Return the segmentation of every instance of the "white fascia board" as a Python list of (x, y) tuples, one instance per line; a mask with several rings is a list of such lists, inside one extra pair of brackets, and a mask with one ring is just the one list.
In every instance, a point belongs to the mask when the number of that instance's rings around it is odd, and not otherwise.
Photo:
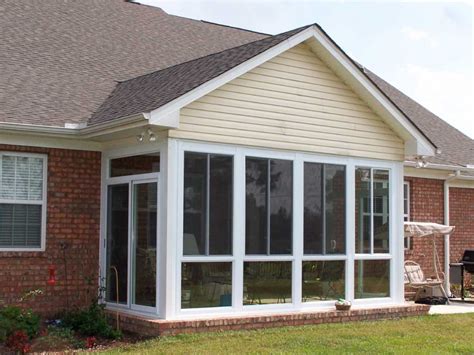
[[(470, 166), (450, 165), (444, 164), (430, 163), (429, 161), (427, 166), (422, 168), (418, 168), (418, 170), (430, 169), (439, 170), (457, 171), (464, 172), (474, 173), (474, 168), (468, 167)], [(412, 161), (405, 161), (403, 166), (416, 168), (416, 163)]]
[(156, 112), (157, 110), (152, 111), (148, 113), (143, 113), (144, 117), (148, 120), (150, 125), (156, 125), (161, 127), (174, 128), (174, 129), (179, 128), (180, 109), (166, 113), (165, 114)]
[(192, 90), (159, 108), (151, 111), (149, 115), (150, 118), (157, 117), (154, 119), (158, 120), (162, 116), (166, 116), (175, 112), (194, 101), (202, 97), (232, 80), (239, 77), (247, 72), (271, 59), (289, 49), (303, 42), (314, 35), (314, 25), (300, 32), (250, 59), (240, 64), (226, 72)]
[(349, 59), (346, 54), (342, 52), (328, 36), (319, 29), (315, 29), (315, 38), (316, 42), (309, 44), (321, 58), (334, 70), (345, 78), (349, 86), (366, 100), (375, 111), (380, 114), (389, 126), (405, 140), (406, 155), (419, 155), (434, 156), (436, 153), (436, 148), (390, 100), (385, 96), (377, 86), (362, 73), (358, 66)]

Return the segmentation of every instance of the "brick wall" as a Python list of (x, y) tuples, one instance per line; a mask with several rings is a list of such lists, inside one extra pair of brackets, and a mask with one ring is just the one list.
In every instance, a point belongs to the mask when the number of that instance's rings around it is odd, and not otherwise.
[[(466, 248), (474, 249), (474, 189), (460, 188), (456, 188), (450, 187), (450, 224), (456, 226), (455, 232), (451, 235), (450, 242), (450, 262), (458, 262)], [(410, 183), (410, 220), (420, 222), (432, 222), (444, 224), (444, 180), (417, 178), (407, 177), (404, 179)], [(405, 260), (412, 260), (418, 262), (428, 276), (433, 273), (432, 238), (412, 238), (411, 242), (412, 248), (405, 251)], [(436, 245), (441, 263), (444, 272), (444, 237), (436, 237)]]
[[(1, 151), (19, 151), (48, 154), (47, 226), (46, 235), (46, 252), (0, 252), (0, 300), (4, 303), (15, 303), (28, 290), (41, 289), (45, 292), (27, 305), (44, 315), (52, 315), (68, 307), (85, 306), (97, 293), (97, 284), (99, 261), (100, 170), (101, 158), (100, 152), (24, 147), (0, 145)], [(47, 286), (48, 274), (48, 266), (51, 262), (57, 266), (57, 281), (55, 286)]]
[(474, 249), (474, 189), (460, 188), (450, 188), (450, 224), (456, 226), (456, 229), (450, 239), (450, 249), (451, 251), (450, 256), (451, 262), (456, 262), (461, 259), (465, 249)]
[(233, 316), (187, 320), (156, 320), (124, 313), (108, 312), (111, 324), (115, 325), (118, 319), (120, 329), (146, 336), (165, 336), (189, 333), (210, 332), (236, 330), (258, 329), (274, 327), (308, 325), (312, 324), (339, 323), (386, 319), (399, 319), (403, 317), (427, 315), (430, 307), (426, 305), (414, 304), (408, 304), (400, 306), (369, 308), (360, 308), (354, 307), (350, 310), (346, 311), (327, 310), (286, 313), (266, 315), (250, 315)]

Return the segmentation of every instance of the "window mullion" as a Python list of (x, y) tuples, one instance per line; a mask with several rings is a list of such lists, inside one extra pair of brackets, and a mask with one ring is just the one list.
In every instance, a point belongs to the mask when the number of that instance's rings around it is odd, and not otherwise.
[(325, 170), (326, 164), (322, 164), (322, 172), (321, 176), (322, 180), (322, 229), (322, 254), (325, 255), (327, 247), (326, 242), (326, 172)]
[(209, 256), (209, 239), (210, 217), (210, 154), (207, 154), (206, 165), (206, 195), (205, 224), (205, 255)]
[(271, 161), (269, 158), (267, 161), (267, 194), (266, 198), (267, 210), (267, 216), (266, 214), (267, 220), (267, 226), (266, 230), (267, 238), (267, 255), (270, 255), (270, 238), (271, 232), (270, 228), (271, 220), (270, 196), (270, 194), (271, 186), (270, 188), (271, 180)]
[(370, 253), (373, 254), (374, 252), (374, 194), (373, 173), (373, 168), (371, 168), (370, 171)]

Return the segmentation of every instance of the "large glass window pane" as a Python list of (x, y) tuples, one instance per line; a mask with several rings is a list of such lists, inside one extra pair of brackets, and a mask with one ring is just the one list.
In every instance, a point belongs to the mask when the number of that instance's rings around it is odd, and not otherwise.
[(184, 202), (183, 251), (184, 255), (232, 255), (233, 183), (233, 156), (215, 155), (200, 153), (190, 153), (186, 152), (184, 160)]
[(123, 303), (127, 303), (128, 258), (129, 200), (129, 185), (126, 184), (108, 186), (107, 227), (107, 261), (106, 300), (110, 302)]
[(181, 299), (181, 308), (192, 308), (213, 307), (232, 306), (232, 263), (220, 262), (208, 262), (204, 263), (200, 262), (188, 262), (182, 264)]
[(357, 168), (355, 172), (355, 188), (356, 228), (356, 253), (371, 253), (371, 237), (372, 233), (371, 220), (371, 205), (372, 201), (371, 196), (371, 170), (368, 168)]
[(133, 260), (133, 296), (132, 303), (139, 305), (155, 307), (156, 303), (156, 280), (157, 252), (156, 248), (157, 228), (157, 182), (143, 183), (133, 185), (133, 229), (134, 233)]
[(390, 297), (390, 260), (355, 260), (355, 298), (365, 298)]
[(302, 267), (302, 301), (306, 302), (326, 300), (334, 300), (340, 298), (345, 298), (345, 261), (304, 261)]
[(305, 163), (304, 166), (304, 254), (323, 254), (323, 249), (323, 191), (322, 164), (314, 163)]
[(278, 160), (271, 160), (270, 163), (270, 254), (292, 254), (292, 212), (293, 182), (293, 165), (292, 161)]
[(325, 241), (325, 254), (345, 254), (345, 229), (346, 225), (345, 220), (345, 166), (331, 165), (326, 164), (324, 168), (325, 194)]
[(233, 160), (231, 156), (210, 155), (209, 202), (209, 255), (228, 255), (232, 254), (232, 249), (233, 193)]
[(345, 167), (338, 165), (311, 163), (305, 163), (304, 168), (304, 254), (345, 254)]
[(268, 159), (246, 158), (246, 254), (267, 254), (268, 250), (267, 239), (268, 241), (268, 217), (267, 206), (268, 184)]
[(207, 154), (186, 153), (184, 159), (184, 180), (183, 223), (183, 251), (184, 255), (204, 255), (206, 252), (206, 216), (207, 210), (206, 206), (207, 186)]
[(283, 303), (291, 303), (292, 285), (292, 262), (244, 262), (244, 305), (272, 304)]
[(390, 214), (389, 207), (390, 203), (389, 192), (389, 172), (386, 170), (373, 170), (373, 177), (374, 181), (373, 186), (374, 190), (373, 194), (374, 200), (374, 221), (373, 225), (374, 231), (374, 253), (389, 253), (389, 219)]
[(117, 158), (110, 161), (110, 177), (117, 177), (121, 176), (142, 174), (149, 173), (160, 172), (160, 157), (159, 153), (151, 153), (153, 154), (148, 154), (133, 156)]
[(257, 158), (247, 158), (246, 163), (246, 254), (292, 254), (292, 229), (293, 167), (292, 161), (263, 159)]

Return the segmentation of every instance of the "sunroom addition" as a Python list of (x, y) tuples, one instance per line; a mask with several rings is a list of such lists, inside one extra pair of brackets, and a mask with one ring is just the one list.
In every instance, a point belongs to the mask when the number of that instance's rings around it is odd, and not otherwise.
[[(391, 304), (403, 302), (402, 281), (395, 269), (402, 261), (403, 242), (398, 232), (402, 225), (401, 203), (397, 196), (402, 193), (401, 164), (394, 162), (253, 149), (220, 144), (207, 144), (179, 141), (167, 146), (163, 152), (124, 158), (130, 162), (128, 169), (118, 168), (121, 157), (107, 159), (108, 174), (105, 180), (107, 208), (105, 226), (107, 240), (105, 244), (106, 300), (109, 306), (147, 313), (168, 319), (209, 314), (233, 314), (332, 307), (336, 299), (343, 298), (358, 304)], [(175, 201), (176, 209), (158, 213), (164, 200), (159, 197), (159, 183), (166, 192), (168, 201)], [(160, 235), (160, 225), (175, 227), (176, 234)], [(171, 153), (177, 158), (175, 170), (163, 163)], [(134, 167), (134, 162), (146, 159), (156, 160), (145, 168)]]

